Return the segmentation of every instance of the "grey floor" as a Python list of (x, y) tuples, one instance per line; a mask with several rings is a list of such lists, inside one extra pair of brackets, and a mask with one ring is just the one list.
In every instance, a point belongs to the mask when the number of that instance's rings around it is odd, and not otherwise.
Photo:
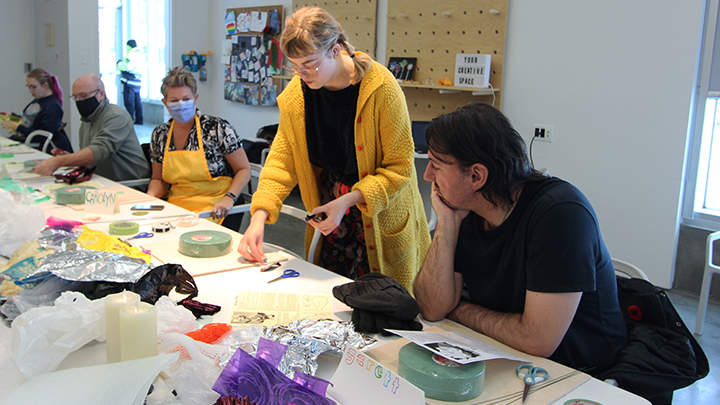
[[(675, 391), (673, 404), (678, 405), (703, 404), (720, 404), (720, 369), (715, 368), (720, 366), (720, 322), (720, 303), (710, 301), (708, 309), (702, 335), (696, 337), (706, 354), (710, 364), (710, 375), (688, 387)], [(266, 241), (289, 249), (304, 257), (304, 222), (291, 218), (284, 218), (277, 223), (266, 227)], [(682, 291), (667, 290), (667, 294), (680, 315), (691, 332), (695, 330), (698, 304), (698, 298)], [(298, 192), (296, 190), (287, 198), (286, 203), (297, 207), (302, 208)], [(246, 228), (248, 219), (246, 214), (240, 232)]]

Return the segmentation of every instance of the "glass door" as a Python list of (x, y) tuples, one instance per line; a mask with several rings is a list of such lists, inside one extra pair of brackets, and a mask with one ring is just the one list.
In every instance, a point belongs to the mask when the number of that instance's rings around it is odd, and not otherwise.
[(116, 67), (117, 61), (123, 58), (124, 49), (123, 36), (122, 11), (122, 5), (120, 0), (98, 0), (98, 12), (99, 22), (98, 26), (99, 36), (99, 71), (104, 84), (108, 100), (112, 103), (122, 106), (123, 104), (121, 92), (119, 90), (119, 72)]

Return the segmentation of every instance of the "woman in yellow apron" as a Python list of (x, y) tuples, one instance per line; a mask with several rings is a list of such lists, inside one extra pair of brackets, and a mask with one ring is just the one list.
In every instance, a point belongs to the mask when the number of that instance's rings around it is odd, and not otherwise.
[(164, 97), (163, 102), (171, 115), (172, 119), (156, 128), (151, 136), (150, 153), (152, 165), (152, 177), (148, 187), (148, 194), (158, 198), (166, 196), (169, 202), (194, 212), (212, 210), (212, 217), (215, 222), (236, 230), (239, 228), (239, 220), (223, 223), (228, 211), (238, 200), (242, 189), (250, 179), (250, 166), (237, 134), (232, 126), (226, 121), (220, 118), (202, 114), (194, 107), (198, 96), (196, 82), (191, 74), (177, 67), (172, 69), (164, 79), (161, 88)]

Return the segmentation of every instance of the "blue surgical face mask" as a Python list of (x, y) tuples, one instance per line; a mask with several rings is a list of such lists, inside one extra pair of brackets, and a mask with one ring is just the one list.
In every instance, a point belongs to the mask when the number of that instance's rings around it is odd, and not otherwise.
[(170, 114), (172, 118), (176, 121), (180, 123), (185, 123), (189, 121), (194, 118), (195, 112), (195, 100), (181, 100), (176, 102), (168, 102), (167, 105)]

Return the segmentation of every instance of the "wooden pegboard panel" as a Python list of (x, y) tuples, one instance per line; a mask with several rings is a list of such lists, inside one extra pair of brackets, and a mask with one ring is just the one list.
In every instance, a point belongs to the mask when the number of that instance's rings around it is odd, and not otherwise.
[[(507, 16), (507, 0), (447, 0), (440, 2), (430, 2), (411, 0), (389, 0), (388, 11), (387, 58), (394, 57), (416, 57), (418, 62), (412, 79), (425, 84), (428, 78), (437, 84), (440, 79), (448, 77), (454, 82), (454, 75), (456, 55), (460, 53), (492, 55), (490, 83), (495, 89), (501, 89), (504, 59)], [(492, 96), (473, 96), (469, 93), (441, 94), (436, 90), (404, 88), (412, 120), (424, 120), (453, 110), (472, 101), (480, 101), (492, 103)], [(495, 106), (499, 108), (501, 92), (496, 92)]]
[(293, 0), (292, 13), (300, 8), (308, 6), (315, 6), (320, 7), (327, 11), (335, 17), (347, 33), (351, 44), (358, 50), (368, 54), (374, 57), (376, 46), (376, 29), (377, 7), (377, 0), (338, 0), (318, 1), (314, 2)]
[[(418, 121), (430, 121), (438, 115), (451, 112), (471, 102), (484, 102), (489, 104), (493, 104), (493, 96), (473, 96), (471, 92), (461, 92), (450, 94), (440, 94), (439, 90), (435, 89), (416, 88), (403, 86), (403, 90), (405, 94), (411, 120)], [(494, 106), (499, 108), (500, 95), (497, 91)]]

